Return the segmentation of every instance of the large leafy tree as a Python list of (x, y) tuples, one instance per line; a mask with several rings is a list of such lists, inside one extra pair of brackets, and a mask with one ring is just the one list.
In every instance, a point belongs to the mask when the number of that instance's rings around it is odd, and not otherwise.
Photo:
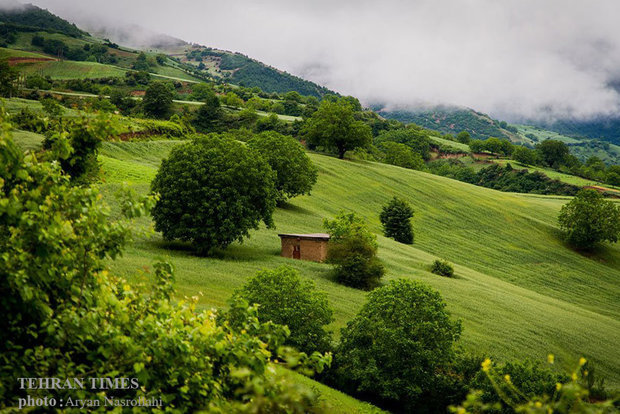
[(403, 144), (411, 148), (414, 152), (418, 154), (425, 160), (430, 159), (430, 147), (431, 142), (426, 132), (421, 128), (414, 125), (411, 125), (406, 128), (384, 131), (375, 138), (375, 143), (380, 146), (388, 142), (393, 142)]
[(551, 167), (556, 168), (563, 164), (566, 160), (566, 158), (570, 155), (568, 146), (564, 143), (560, 141), (554, 140), (546, 140), (536, 145), (536, 151), (539, 153), (542, 160), (546, 165)]
[(605, 200), (599, 192), (589, 189), (585, 189), (578, 192), (574, 199), (562, 207), (558, 220), (561, 228), (565, 233), (566, 238), (569, 243), (578, 248), (585, 249), (591, 249), (601, 242), (608, 241), (613, 243), (618, 241), (620, 234), (620, 207), (611, 201)]
[(326, 326), (333, 321), (333, 313), (325, 293), (317, 291), (312, 281), (302, 279), (296, 270), (286, 267), (281, 267), (277, 269), (261, 271), (247, 281), (243, 287), (235, 292), (235, 297), (242, 298), (250, 304), (259, 304), (258, 318), (263, 323), (271, 321), (277, 324), (289, 326), (290, 334), (285, 343), (307, 353), (311, 353), (315, 351), (323, 352), (331, 349), (331, 333), (326, 330)]
[(276, 174), (276, 188), (278, 192), (278, 201), (284, 201), (289, 198), (304, 194), (309, 194), (313, 186), (317, 180), (317, 169), (313, 164), (298, 141), (291, 137), (280, 134), (272, 131), (259, 134), (249, 141), (248, 145), (262, 156), (269, 164)]
[(321, 146), (329, 150), (335, 150), (339, 158), (343, 159), (346, 152), (353, 149), (368, 146), (372, 141), (372, 131), (370, 127), (363, 122), (355, 119), (354, 114), (354, 109), (348, 101), (341, 99), (335, 102), (324, 100), (318, 108), (307, 121), (302, 131), (309, 143), (317, 146)]
[(174, 95), (173, 91), (163, 82), (156, 81), (151, 83), (146, 92), (142, 102), (143, 108), (147, 115), (157, 118), (167, 118), (171, 112)]
[(235, 140), (234, 136), (211, 134), (173, 148), (168, 158), (163, 161), (151, 187), (153, 192), (160, 194), (160, 198), (152, 212), (156, 230), (161, 232), (166, 240), (179, 240), (191, 242), (199, 253), (208, 254), (215, 248), (224, 248), (234, 241), (240, 241), (249, 235), (249, 230), (256, 229), (261, 221), (265, 222), (269, 227), (273, 226), (272, 214), (276, 203), (275, 174), (265, 160), (245, 145)]
[(200, 99), (204, 104), (200, 106), (193, 120), (194, 125), (202, 132), (213, 132), (219, 130), (223, 116), (224, 116), (221, 107), (220, 101), (212, 88), (198, 88)]
[(399, 278), (369, 293), (367, 301), (356, 316), (342, 331), (340, 344), (335, 352), (334, 365), (334, 374), (338, 385), (349, 392), (362, 395), (374, 401), (395, 407), (404, 412), (420, 412), (423, 408), (431, 412), (439, 412), (446, 407), (430, 407), (426, 400), (428, 396), (434, 393), (444, 374), (446, 368), (455, 357), (454, 344), (461, 334), (461, 322), (452, 320), (439, 293), (423, 283)]

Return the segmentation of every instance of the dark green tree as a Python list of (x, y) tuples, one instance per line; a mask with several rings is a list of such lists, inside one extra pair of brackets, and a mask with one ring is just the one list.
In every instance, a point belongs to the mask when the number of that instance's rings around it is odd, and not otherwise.
[[(326, 330), (326, 326), (333, 321), (333, 313), (325, 293), (317, 291), (313, 282), (309, 280), (302, 280), (298, 271), (287, 267), (282, 267), (272, 270), (264, 270), (259, 272), (245, 283), (243, 287), (235, 292), (234, 296), (242, 298), (252, 305), (259, 304), (258, 316), (259, 320), (264, 323), (271, 321), (277, 324), (289, 326), (290, 335), (284, 343), (309, 354), (315, 351), (324, 352), (331, 349), (331, 333)], [(238, 319), (231, 313), (231, 320)]]
[(14, 68), (10, 66), (7, 58), (0, 58), (0, 96), (5, 97), (11, 97), (15, 94), (17, 90), (16, 85), (16, 81), (18, 77), (18, 72)]
[(568, 203), (562, 207), (558, 219), (560, 227), (564, 232), (567, 241), (572, 245), (581, 249), (591, 249), (601, 242), (607, 241), (615, 243), (620, 235), (620, 207), (611, 201), (605, 200), (599, 192), (589, 189), (583, 189)]
[(465, 131), (461, 131), (461, 132), (457, 134), (456, 138), (458, 142), (465, 144), (469, 144), (469, 143), (471, 139), (469, 132)]
[(553, 168), (557, 168), (564, 163), (566, 158), (569, 154), (569, 150), (568, 146), (564, 143), (560, 141), (554, 140), (546, 140), (536, 145), (536, 149), (545, 165)]
[(523, 164), (528, 165), (536, 165), (538, 161), (536, 151), (530, 149), (523, 146), (515, 146), (514, 150), (512, 154), (512, 159)]
[(383, 405), (397, 408), (403, 412), (443, 412), (447, 407), (428, 407), (426, 399), (435, 390), (455, 356), (454, 344), (461, 334), (461, 323), (450, 319), (445, 303), (439, 293), (427, 285), (416, 281), (398, 279), (369, 293), (367, 301), (353, 320), (342, 330), (340, 343), (335, 353), (334, 364), (334, 374), (338, 387), (353, 394), (361, 395)]
[(388, 204), (384, 206), (380, 214), (380, 220), (383, 226), (384, 233), (386, 237), (389, 237), (401, 243), (412, 244), (414, 240), (414, 234), (411, 222), (414, 212), (410, 205), (405, 201), (395, 196)]
[(362, 218), (353, 213), (340, 212), (334, 220), (324, 219), (324, 227), (331, 236), (328, 246), (328, 253), (327, 262), (335, 266), (336, 281), (345, 285), (361, 289), (370, 289), (376, 287), (385, 272), (384, 266), (376, 256), (378, 247), (375, 235), (370, 232)]
[(276, 132), (271, 131), (260, 133), (248, 142), (249, 147), (256, 151), (268, 162), (272, 169), (276, 174), (276, 180), (275, 185), (278, 192), (278, 201), (282, 202), (290, 198), (300, 195), (309, 194), (313, 186), (316, 182), (318, 173), (317, 170), (299, 142), (292, 137), (283, 135)]
[(302, 131), (308, 142), (316, 146), (321, 146), (328, 150), (335, 150), (339, 158), (343, 159), (346, 152), (353, 149), (367, 147), (372, 142), (372, 132), (370, 127), (361, 121), (357, 121), (354, 116), (354, 111), (351, 105), (346, 101), (341, 100), (334, 102), (323, 100), (317, 111), (313, 113), (307, 121)]
[(199, 107), (193, 120), (193, 124), (200, 132), (211, 132), (218, 131), (221, 127), (222, 120), (224, 116), (219, 99), (213, 90), (201, 87), (197, 89), (199, 97), (204, 104)]
[(174, 94), (168, 86), (164, 82), (156, 81), (151, 83), (147, 89), (144, 97), (142, 103), (145, 113), (150, 116), (161, 119), (169, 117), (172, 109)]
[(249, 230), (256, 229), (262, 220), (269, 227), (273, 227), (272, 214), (276, 204), (275, 175), (265, 160), (245, 145), (235, 140), (235, 136), (211, 134), (173, 148), (168, 158), (163, 161), (151, 187), (152, 191), (161, 195), (152, 213), (156, 230), (161, 231), (165, 239), (190, 242), (199, 254), (209, 254), (215, 248), (224, 248), (234, 241), (240, 241), (249, 236)]

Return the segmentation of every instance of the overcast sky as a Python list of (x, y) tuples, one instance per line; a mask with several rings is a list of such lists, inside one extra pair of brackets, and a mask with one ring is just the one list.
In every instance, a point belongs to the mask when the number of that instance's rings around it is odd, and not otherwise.
[(28, 0), (76, 22), (87, 20), (115, 24), (133, 23), (189, 41), (244, 53), (271, 65), (320, 83), (341, 93), (355, 95), (366, 103), (383, 102), (389, 105), (450, 104), (466, 106), (503, 118), (562, 116), (587, 117), (612, 114), (620, 115), (620, 93), (609, 85), (620, 84), (620, 0), (384, 0), (380, 1), (354, 0), (217, 0)]

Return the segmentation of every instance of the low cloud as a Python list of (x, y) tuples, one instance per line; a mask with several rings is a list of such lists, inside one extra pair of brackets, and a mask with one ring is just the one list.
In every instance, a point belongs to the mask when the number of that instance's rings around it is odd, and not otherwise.
[(244, 0), (229, 2), (179, 0), (174, 2), (97, 0), (79, 2), (68, 0), (32, 0), (36, 4), (80, 23), (102, 22), (113, 27), (134, 24), (192, 42), (241, 52), (271, 65), (320, 83), (341, 93), (355, 95), (366, 103), (380, 102), (392, 107), (411, 107), (423, 105), (448, 104), (470, 107), (509, 120), (524, 118), (587, 118), (620, 114), (620, 25), (616, 24), (620, 11), (620, 3), (616, 0), (581, 1), (567, 0), (548, 0), (544, 2), (532, 0), (431, 0), (341, 1), (311, 0), (300, 1), (270, 0), (263, 2)]

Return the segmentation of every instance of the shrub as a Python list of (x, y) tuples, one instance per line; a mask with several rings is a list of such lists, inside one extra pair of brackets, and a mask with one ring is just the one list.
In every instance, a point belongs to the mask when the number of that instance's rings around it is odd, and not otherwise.
[(581, 249), (591, 249), (601, 242), (606, 241), (616, 243), (620, 234), (620, 207), (616, 206), (612, 201), (605, 200), (601, 194), (594, 190), (589, 189), (585, 189), (578, 192), (574, 199), (562, 207), (558, 219), (560, 227), (565, 234), (566, 240), (572, 245)]
[(285, 136), (276, 132), (264, 132), (257, 135), (247, 143), (249, 146), (260, 154), (269, 164), (276, 174), (276, 189), (278, 192), (278, 201), (284, 201), (289, 198), (304, 194), (309, 194), (313, 186), (317, 180), (317, 169), (313, 164), (298, 141), (289, 136)]
[[(133, 287), (125, 280), (110, 274), (105, 264), (119, 255), (132, 232), (127, 220), (145, 213), (153, 200), (128, 196), (121, 201), (123, 217), (120, 221), (113, 220), (96, 189), (71, 185), (54, 164), (41, 163), (31, 154), (25, 155), (4, 132), (0, 137), (0, 164), (1, 190), (0, 236), (0, 311), (4, 317), (0, 321), (0, 411), (12, 410), (26, 394), (34, 398), (49, 397), (49, 390), (21, 390), (17, 378), (26, 376), (52, 378), (137, 378), (140, 388), (93, 391), (89, 389), (55, 389), (55, 399), (97, 399), (104, 408), (103, 396), (117, 400), (162, 398), (164, 410), (178, 413), (205, 410), (211, 412), (321, 412), (315, 392), (282, 380), (275, 372), (274, 358), (291, 362), (295, 359), (320, 369), (330, 358), (318, 355), (308, 358), (302, 354), (278, 354), (274, 352), (286, 336), (286, 328), (259, 322), (252, 307), (240, 312), (244, 330), (233, 330), (226, 322), (218, 323), (214, 311), (198, 312), (194, 301), (180, 304), (171, 299), (173, 276), (170, 264), (160, 263), (153, 265), (153, 285)], [(268, 343), (258, 338), (270, 338)]]
[(423, 170), (425, 166), (424, 161), (420, 155), (412, 150), (411, 148), (404, 144), (391, 141), (384, 141), (379, 144), (378, 147), (383, 153), (382, 159), (385, 163), (398, 166), (405, 168), (419, 170)]
[[(383, 405), (407, 412), (419, 412), (426, 404), (425, 397), (434, 391), (438, 381), (444, 381), (441, 374), (455, 357), (453, 346), (461, 333), (461, 321), (452, 321), (440, 294), (425, 284), (411, 280), (399, 279), (369, 293), (367, 301), (352, 321), (342, 330), (341, 341), (335, 352), (333, 378), (339, 388)], [(430, 412), (441, 412), (433, 407), (427, 407)]]
[(423, 129), (412, 126), (405, 128), (385, 131), (375, 138), (375, 144), (379, 145), (386, 142), (393, 142), (403, 144), (410, 148), (424, 160), (430, 160), (430, 154), (431, 142), (427, 134)]
[(454, 270), (452, 265), (446, 261), (440, 260), (435, 260), (432, 265), (431, 268), (431, 272), (438, 275), (448, 277), (453, 277), (454, 273)]
[(353, 213), (346, 213), (342, 212), (333, 220), (324, 219), (324, 226), (331, 236), (328, 246), (327, 262), (335, 266), (336, 281), (345, 285), (361, 289), (370, 289), (378, 285), (380, 279), (386, 271), (376, 255), (378, 247), (375, 235), (370, 232), (361, 218)]
[(163, 161), (151, 186), (152, 191), (160, 194), (160, 199), (153, 210), (155, 229), (162, 232), (164, 239), (192, 242), (198, 253), (209, 254), (215, 248), (224, 248), (234, 241), (240, 241), (249, 236), (249, 230), (258, 228), (259, 223), (263, 220), (268, 227), (273, 227), (272, 214), (276, 203), (275, 175), (265, 160), (257, 156), (253, 151), (230, 135), (221, 135), (211, 134), (173, 148), (168, 158)]
[(396, 197), (394, 197), (388, 204), (384, 206), (380, 215), (380, 220), (383, 226), (385, 236), (392, 238), (399, 242), (407, 244), (412, 244), (414, 240), (414, 235), (411, 222), (414, 212), (413, 210), (407, 202)]
[(290, 335), (284, 343), (307, 353), (311, 353), (315, 351), (324, 352), (331, 348), (331, 333), (324, 328), (333, 321), (333, 312), (329, 304), (325, 293), (317, 291), (313, 282), (309, 280), (302, 280), (296, 270), (286, 267), (281, 267), (277, 269), (261, 271), (247, 281), (243, 287), (235, 292), (235, 297), (242, 298), (250, 304), (258, 304), (258, 318), (263, 324), (270, 321), (280, 325), (286, 325), (290, 331)]

